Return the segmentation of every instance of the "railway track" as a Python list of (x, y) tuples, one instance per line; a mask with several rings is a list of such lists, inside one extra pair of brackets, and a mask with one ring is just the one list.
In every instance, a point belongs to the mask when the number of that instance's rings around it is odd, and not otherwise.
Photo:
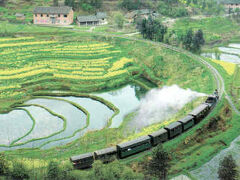
[(173, 51), (181, 53), (200, 62), (201, 63), (209, 69), (214, 77), (216, 83), (217, 89), (219, 93), (219, 100), (221, 100), (222, 99), (224, 95), (228, 102), (231, 107), (238, 116), (240, 116), (240, 112), (236, 107), (230, 97), (227, 93), (225, 89), (225, 85), (223, 77), (221, 75), (218, 70), (209, 63), (203, 58), (183, 49), (166, 44), (160, 42), (156, 42), (149, 40), (130, 37), (123, 35), (116, 35), (104, 33), (96, 33), (94, 34), (102, 35), (110, 37), (124, 38), (123, 39), (135, 41), (148, 43), (159, 46), (164, 47)]

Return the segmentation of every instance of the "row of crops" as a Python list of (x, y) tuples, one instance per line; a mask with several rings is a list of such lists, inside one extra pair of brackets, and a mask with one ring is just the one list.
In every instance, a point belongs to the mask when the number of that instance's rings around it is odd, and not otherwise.
[(129, 72), (137, 69), (137, 65), (131, 66), (134, 64), (133, 59), (126, 58), (124, 53), (116, 47), (108, 43), (90, 42), (60, 42), (48, 40), (44, 41), (38, 41), (31, 37), (21, 38), (12, 38), (0, 39), (0, 58), (1, 60), (0, 65), (1, 69), (0, 74), (0, 87), (1, 93), (0, 98), (12, 97), (26, 94), (28, 90), (27, 83), (31, 82), (33, 85), (35, 80), (38, 85), (40, 80), (44, 80), (46, 82), (47, 79), (57, 79), (56, 82), (60, 82), (62, 80), (76, 80), (84, 86), (91, 84), (98, 84), (109, 79), (113, 79), (122, 76), (127, 76)]
[[(109, 101), (103, 98), (97, 96), (86, 94), (79, 94), (78, 87), (85, 87), (89, 92), (97, 90), (90, 87), (99, 87), (111, 81), (127, 78), (131, 72), (139, 69), (132, 59), (127, 57), (127, 54), (113, 44), (94, 41), (85, 42), (59, 42), (55, 40), (38, 40), (33, 37), (20, 37), (18, 38), (0, 38), (0, 100), (5, 101), (9, 101), (19, 99), (31, 99), (23, 104), (14, 105), (14, 109), (8, 113), (4, 114), (0, 114), (1, 127), (0, 146), (3, 150), (10, 148), (15, 149), (21, 147), (42, 147), (48, 144), (55, 145), (65, 144), (71, 141), (89, 131), (111, 126), (113, 117), (120, 113), (119, 118), (123, 118), (117, 107)], [(67, 91), (67, 95), (78, 96), (78, 99), (67, 99), (71, 97), (57, 97), (53, 95), (65, 91)], [(132, 102), (137, 102), (135, 95)], [(42, 94), (42, 96), (36, 97), (36, 94)]]

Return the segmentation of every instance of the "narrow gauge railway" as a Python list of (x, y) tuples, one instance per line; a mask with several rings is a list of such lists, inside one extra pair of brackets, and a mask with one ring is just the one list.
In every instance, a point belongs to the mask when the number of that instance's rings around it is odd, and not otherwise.
[(115, 159), (122, 159), (130, 156), (150, 149), (158, 144), (163, 143), (172, 139), (183, 133), (197, 124), (207, 116), (212, 110), (215, 106), (219, 98), (217, 90), (213, 95), (208, 96), (204, 103), (201, 104), (197, 107), (184, 118), (165, 127), (160, 129), (157, 131), (148, 135), (140, 137), (134, 140), (119, 144), (113, 147), (108, 148), (76, 156), (71, 156), (70, 160), (75, 168), (80, 169), (90, 168), (94, 162), (94, 160), (101, 160), (104, 164), (112, 161)]

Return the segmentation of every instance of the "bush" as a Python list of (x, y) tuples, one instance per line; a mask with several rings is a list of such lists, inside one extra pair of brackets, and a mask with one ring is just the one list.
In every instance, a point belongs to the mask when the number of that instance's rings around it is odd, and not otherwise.
[(59, 165), (56, 161), (51, 161), (48, 166), (47, 179), (57, 179), (59, 175), (60, 170)]
[(0, 175), (4, 175), (7, 174), (7, 173), (9, 169), (7, 161), (4, 154), (2, 152), (0, 155)]
[(64, 164), (64, 165), (60, 167), (60, 164), (56, 161), (51, 161), (48, 166), (47, 179), (52, 180), (52, 179), (61, 180), (59, 179), (68, 180), (74, 179), (76, 178), (72, 177), (70, 173), (69, 172), (73, 170), (73, 167), (71, 163)]
[(29, 173), (27, 169), (23, 163), (17, 162), (13, 162), (13, 168), (9, 175), (14, 179), (20, 179), (18, 180), (25, 179), (29, 179)]
[(153, 148), (152, 153), (152, 159), (149, 163), (149, 170), (150, 174), (152, 174), (158, 177), (160, 178), (158, 179), (163, 179), (163, 180), (167, 179), (168, 170), (170, 166), (170, 160), (168, 152), (164, 150), (162, 144), (159, 144), (157, 147)]
[(220, 180), (237, 180), (238, 178), (238, 172), (236, 168), (237, 168), (236, 162), (235, 161), (232, 156), (233, 155), (228, 155), (230, 156), (226, 156), (220, 163), (218, 171), (218, 176)]
[(97, 162), (94, 162), (92, 171), (91, 171), (89, 179), (100, 180), (118, 180), (120, 179), (125, 180), (123, 179), (129, 180), (133, 180), (137, 179), (139, 180), (143, 179), (143, 175), (141, 174), (136, 173), (130, 168), (121, 164), (117, 161), (115, 161), (112, 163), (105, 165), (100, 161), (95, 161)]

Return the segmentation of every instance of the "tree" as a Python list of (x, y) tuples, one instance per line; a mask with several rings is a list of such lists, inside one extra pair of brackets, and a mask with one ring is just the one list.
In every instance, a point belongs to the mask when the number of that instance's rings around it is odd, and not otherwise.
[(205, 39), (204, 39), (202, 30), (201, 29), (197, 31), (194, 36), (192, 40), (192, 42), (191, 51), (196, 52), (200, 52), (201, 50), (201, 45), (202, 47), (205, 43)]
[(224, 158), (221, 162), (220, 161), (218, 172), (218, 176), (220, 180), (234, 180), (238, 179), (238, 175), (237, 166), (235, 161), (232, 156), (233, 155), (229, 155), (225, 157)]
[(149, 163), (149, 170), (151, 174), (155, 174), (154, 175), (159, 177), (159, 178), (164, 180), (167, 179), (168, 168), (170, 167), (169, 161), (170, 161), (169, 157), (169, 153), (163, 149), (163, 147), (160, 143), (157, 147), (153, 148), (152, 153), (152, 159)]
[(75, 0), (65, 0), (64, 3), (67, 7), (68, 6), (75, 8)]
[(114, 17), (115, 23), (117, 24), (118, 28), (121, 28), (122, 30), (124, 23), (125, 20), (124, 17), (121, 13), (116, 13)]
[(190, 50), (191, 50), (191, 47), (193, 39), (193, 31), (194, 30), (190, 29), (186, 32), (188, 33), (183, 37), (183, 45), (185, 49)]
[(142, 20), (137, 26), (143, 37), (144, 38), (156, 41), (163, 42), (165, 34), (167, 33), (167, 27), (162, 24), (159, 20), (154, 19), (150, 16), (149, 15), (148, 19), (142, 19)]
[(53, 0), (53, 6), (58, 6), (58, 0)]

